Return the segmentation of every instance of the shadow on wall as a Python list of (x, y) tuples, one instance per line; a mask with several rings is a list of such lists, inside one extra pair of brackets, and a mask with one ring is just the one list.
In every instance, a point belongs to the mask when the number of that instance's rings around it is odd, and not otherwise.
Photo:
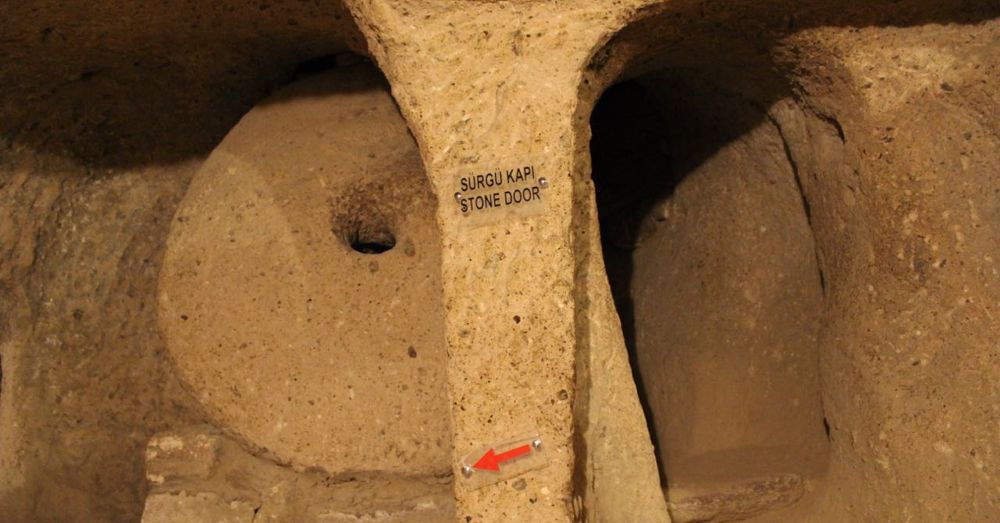
[[(0, 485), (0, 503), (5, 521), (65, 521), (69, 515), (85, 520), (138, 520), (149, 487), (144, 476), (143, 451), (151, 435), (160, 431), (214, 421), (205, 408), (204, 393), (178, 380), (176, 355), (170, 357), (158, 321), (157, 292), (168, 234), (178, 205), (202, 163), (197, 159), (179, 164), (125, 169), (118, 161), (151, 161), (122, 148), (106, 159), (116, 167), (107, 177), (84, 174), (96, 165), (65, 162), (59, 171), (44, 163), (27, 151), (25, 165), (2, 165), (0, 184), (0, 213), (13, 213), (15, 228), (36, 243), (13, 242), (12, 261), (29, 260), (8, 277), (0, 273), (0, 291), (11, 290), (12, 301), (0, 303), (0, 323), (9, 322), (10, 329), (2, 328), (4, 419), (17, 420), (16, 432), (5, 422), (0, 440), (13, 458), (0, 451), (5, 470), (19, 470), (0, 479), (18, 483)], [(437, 282), (434, 271), (413, 278), (392, 276), (393, 266), (435, 265), (437, 240), (416, 241), (390, 224), (358, 214), (379, 206), (324, 202), (317, 209), (345, 222), (309, 219), (319, 240), (340, 248), (337, 259), (355, 293), (400, 297), (399, 281)], [(319, 82), (313, 78), (256, 105), (276, 125), (257, 137), (274, 150), (293, 150), (274, 136), (293, 130), (315, 142), (332, 141), (330, 129), (297, 127), (293, 107), (324, 107), (335, 115), (343, 96), (362, 104), (365, 93), (387, 91), (380, 80), (377, 89), (357, 82)], [(382, 180), (380, 173), (414, 172), (405, 187), (427, 193), (417, 153), (385, 139), (369, 150), (357, 146), (337, 161), (325, 160), (328, 174), (332, 165), (348, 171), (347, 185), (369, 185), (354, 191), (367, 197), (400, 189), (400, 180)], [(393, 345), (386, 357), (420, 374), (440, 371), (433, 354), (444, 345)], [(370, 64), (342, 67), (366, 60), (342, 54), (286, 68), (298, 77), (322, 72), (332, 66), (350, 77), (352, 70), (373, 70)], [(398, 197), (383, 200), (415, 205), (405, 213), (407, 220), (432, 216), (433, 206)], [(321, 162), (316, 151), (335, 156), (339, 151), (312, 144), (289, 162)], [(395, 340), (382, 339), (390, 329), (382, 328), (379, 336), (355, 347), (373, 355)], [(385, 168), (372, 158), (390, 158), (406, 150), (410, 170)], [(198, 147), (215, 145), (210, 132), (188, 137)], [(407, 392), (384, 391), (381, 397), (417, 397), (416, 385)], [(161, 130), (163, 139), (185, 139), (183, 129)], [(413, 142), (400, 122), (392, 138)], [(197, 126), (188, 114), (170, 125)], [(216, 217), (233, 218), (231, 206), (224, 206)], [(435, 227), (413, 227), (420, 235), (436, 233)], [(370, 113), (360, 112), (355, 117), (378, 124)], [(338, 428), (347, 426), (345, 419), (330, 419)], [(185, 315), (184, 323), (196, 323), (196, 315)], [(446, 428), (437, 443), (448, 445)], [(129, 99), (107, 102), (123, 108)], [(389, 252), (377, 261), (369, 253)], [(375, 287), (393, 285), (396, 294)], [(313, 399), (298, 395), (294, 400), (313, 403)], [(175, 150), (155, 161), (170, 161)], [(388, 94), (384, 112), (393, 112)], [(225, 238), (199, 250), (225, 244)], [(253, 367), (243, 361), (229, 368)], [(236, 299), (219, 308), (232, 310)], [(441, 379), (424, 380), (443, 387)], [(85, 94), (100, 98), (100, 89)], [(264, 391), (274, 397), (277, 386)], [(357, 170), (345, 167), (351, 158)], [(260, 240), (264, 229), (252, 231)], [(269, 188), (258, 180), (258, 191)], [(371, 305), (371, 295), (359, 299)], [(381, 380), (366, 380), (374, 388)], [(435, 402), (423, 402), (419, 412)], [(242, 261), (251, 260), (244, 249)]]
[[(675, 520), (684, 521), (720, 516), (748, 518), (804, 500), (773, 519), (834, 518), (832, 497), (816, 504), (827, 512), (808, 513), (806, 501), (821, 479), (830, 477), (830, 456), (840, 457), (836, 488), (862, 492), (874, 480), (859, 473), (857, 432), (869, 434), (870, 445), (887, 446), (879, 424), (913, 419), (909, 413), (884, 414), (880, 402), (908, 401), (905, 394), (844, 370), (862, 367), (863, 354), (828, 354), (850, 336), (876, 346), (889, 330), (862, 336), (863, 327), (845, 326), (838, 315), (868, 301), (845, 297), (860, 269), (846, 276), (853, 255), (864, 266), (860, 244), (885, 217), (854, 207), (880, 203), (854, 197), (873, 188), (866, 176), (895, 176), (894, 170), (916, 168), (932, 142), (896, 152), (908, 167), (871, 163), (862, 177), (859, 154), (890, 142), (867, 145), (867, 132), (880, 122), (865, 112), (865, 93), (857, 92), (830, 49), (847, 52), (866, 37), (864, 51), (911, 47), (925, 29), (934, 38), (939, 27), (915, 28), (919, 36), (896, 40), (907, 26), (951, 22), (974, 24), (1000, 16), (999, 7), (961, 2), (874, 3), (856, 7), (835, 2), (714, 4), (681, 0), (626, 28), (592, 58), (584, 96), (614, 82), (592, 108), (591, 156), (605, 262)], [(923, 471), (933, 467), (903, 461), (893, 463), (916, 489), (941, 490)], [(856, 497), (851, 501), (858, 517), (876, 517), (893, 502)], [(911, 433), (887, 438), (904, 450), (930, 436), (911, 426)], [(954, 32), (935, 44), (959, 54)], [(902, 67), (890, 54), (874, 70)], [(862, 388), (870, 393), (865, 409), (855, 406)], [(830, 314), (831, 293), (837, 292), (839, 310)], [(872, 27), (867, 36), (840, 27)], [(823, 335), (835, 323), (842, 331)], [(857, 468), (843, 473), (845, 460)], [(904, 500), (916, 507), (925, 498)], [(884, 28), (882, 41), (870, 36)], [(950, 94), (955, 83), (940, 87)]]
[(661, 473), (672, 487), (730, 483), (758, 476), (788, 473), (815, 475), (824, 467), (826, 446), (820, 402), (816, 339), (823, 292), (806, 207), (779, 133), (762, 112), (738, 94), (705, 82), (690, 71), (662, 71), (611, 87), (596, 105), (592, 118), (592, 160), (605, 261), (651, 433), (656, 436)]
[[(0, 245), (0, 295), (0, 326), (5, 424), (0, 441), (4, 473), (0, 503), (4, 521), (138, 520), (148, 487), (144, 478), (143, 449), (153, 432), (206, 421), (208, 416), (172, 373), (156, 320), (156, 292), (170, 220), (200, 162), (246, 112), (281, 83), (351, 61), (345, 50), (365, 51), (363, 40), (343, 6), (278, 2), (257, 5), (231, 1), (208, 4), (124, 6), (109, 1), (47, 10), (28, 2), (0, 5), (5, 63), (0, 69), (0, 149), (0, 219), (13, 225), (0, 229)], [(386, 238), (358, 237), (360, 251), (384, 249)], [(334, 94), (328, 90), (305, 93), (317, 97)], [(7, 419), (19, 421), (15, 432)]]
[(273, 1), (259, 4), (235, 1), (175, 4), (151, 3), (133, 6), (101, 0), (83, 5), (61, 5), (53, 10), (40, 7), (37, 2), (10, 2), (0, 7), (5, 62), (0, 71), (0, 85), (5, 86), (0, 106), (0, 145), (31, 148), (35, 153), (66, 157), (92, 168), (126, 168), (174, 163), (206, 155), (253, 104), (293, 77), (296, 63), (348, 51), (366, 53), (364, 40), (344, 6), (339, 2), (310, 5), (299, 2)]

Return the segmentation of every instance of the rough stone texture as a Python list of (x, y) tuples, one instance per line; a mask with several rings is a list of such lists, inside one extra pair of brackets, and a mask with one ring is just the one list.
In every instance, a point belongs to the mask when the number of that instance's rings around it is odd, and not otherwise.
[[(815, 31), (796, 43), (817, 46), (840, 58), (836, 67), (811, 77), (803, 86), (837, 125), (799, 117), (786, 105), (779, 117), (802, 176), (805, 194), (813, 203), (814, 228), (829, 288), (821, 347), (825, 410), (832, 430), (832, 467), (824, 500), (828, 507), (839, 507), (848, 518), (895, 517), (906, 519), (988, 521), (1000, 511), (1000, 485), (995, 475), (998, 429), (997, 328), (993, 310), (1000, 294), (995, 255), (997, 246), (998, 133), (996, 77), (1000, 63), (1000, 25), (993, 22), (977, 26), (940, 26), (860, 31)], [(896, 485), (873, 490), (870, 485)]]
[(0, 84), (6, 86), (0, 99), (0, 128), (5, 139), (39, 152), (54, 153), (73, 160), (79, 166), (125, 168), (168, 164), (205, 156), (244, 113), (279, 83), (290, 80), (298, 63), (348, 49), (364, 51), (364, 41), (343, 5), (338, 2), (249, 2), (226, 0), (208, 3), (192, 0), (170, 3), (100, 0), (84, 5), (65, 5), (47, 0), (30, 0), (0, 4), (0, 31), (5, 35), (3, 45), (4, 65), (0, 70)]
[[(602, 257), (600, 230), (593, 183), (588, 179), (577, 178), (579, 198), (575, 211), (578, 290), (576, 328), (578, 347), (576, 375), (578, 395), (574, 412), (576, 431), (575, 449), (578, 454), (575, 476), (577, 516), (590, 521), (626, 521), (638, 517), (648, 521), (667, 520), (666, 511), (644, 413), (637, 394), (623, 335), (622, 322), (616, 311)], [(590, 172), (588, 143), (581, 139), (577, 156), (578, 172)], [(583, 91), (584, 101), (590, 93)]]
[[(447, 410), (438, 234), (433, 224), (434, 197), (427, 188), (415, 146), (379, 77), (369, 66), (354, 66), (300, 81), (250, 111), (212, 154), (195, 177), (174, 219), (159, 287), (159, 318), (169, 353), (182, 377), (219, 424), (297, 468), (320, 467), (334, 475), (373, 471), (443, 475), (448, 472), (451, 453)], [(362, 249), (392, 247), (382, 254), (355, 251), (352, 242)]]
[[(841, 8), (836, 15), (818, 10), (783, 19), (753, 7), (730, 6), (715, 26), (684, 25), (683, 20), (713, 20), (711, 11), (690, 11), (680, 2), (660, 17), (653, 17), (620, 34), (606, 63), (607, 76), (662, 70), (684, 78), (708, 75), (726, 87), (739, 89), (749, 105), (765, 109), (780, 132), (790, 162), (798, 171), (825, 288), (818, 340), (819, 367), (823, 412), (830, 436), (829, 468), (795, 506), (761, 517), (761, 521), (869, 519), (957, 520), (988, 521), (997, 515), (997, 483), (990, 471), (997, 424), (996, 389), (986, 377), (997, 372), (991, 305), (996, 302), (995, 235), (989, 218), (996, 189), (996, 99), (989, 78), (997, 69), (996, 22), (977, 23), (996, 16), (995, 9), (956, 11), (944, 6), (873, 10), (864, 14)], [(773, 42), (770, 59), (741, 52), (731, 35), (746, 35), (752, 26), (762, 43)], [(690, 300), (676, 303), (680, 310), (650, 310), (649, 316), (688, 314)], [(651, 43), (648, 33), (658, 26), (685, 27), (683, 37), (667, 30)], [(653, 412), (654, 425), (676, 423), (677, 412)], [(720, 196), (706, 193), (694, 210), (711, 209)], [(673, 442), (660, 440), (661, 454), (672, 452)], [(746, 138), (736, 135), (721, 142), (738, 145)], [(690, 263), (683, 253), (672, 253), (676, 263)], [(691, 376), (692, 380), (713, 380), (711, 373)], [(744, 221), (760, 220), (761, 212), (743, 216)], [(697, 473), (699, 463), (690, 463), (684, 473)], [(928, 22), (965, 22), (942, 27)], [(703, 53), (693, 53), (686, 42), (699, 46)], [(752, 154), (767, 156), (767, 149), (756, 148)], [(739, 235), (734, 241), (750, 241), (749, 235)]]
[[(457, 174), (531, 160), (552, 185), (546, 194), (548, 211), (539, 217), (473, 228), (464, 225), (455, 207), (442, 204), (437, 214), (443, 241), (442, 269), (445, 301), (454, 442), (456, 454), (530, 430), (539, 431), (549, 450), (549, 467), (526, 474), (527, 489), (512, 490), (509, 481), (474, 491), (456, 480), (458, 515), (473, 520), (566, 520), (574, 517), (572, 474), (576, 459), (572, 443), (577, 313), (588, 290), (575, 284), (574, 258), (590, 256), (592, 247), (578, 252), (573, 218), (574, 203), (588, 201), (588, 194), (577, 185), (576, 137), (568, 126), (576, 116), (581, 70), (595, 47), (621, 14), (600, 7), (566, 3), (558, 12), (543, 4), (469, 4), (463, 11), (439, 4), (362, 2), (356, 7), (373, 53), (393, 81), (393, 92), (421, 147), (428, 174), (442, 202), (453, 193)], [(636, 489), (631, 517), (655, 522), (667, 518), (662, 502), (650, 501), (644, 489)], [(512, 29), (496, 30), (496, 19), (511, 16), (516, 22)], [(439, 105), (441, 87), (447, 85), (449, 104)], [(621, 512), (609, 507), (598, 518)], [(425, 61), (423, 56), (442, 56), (441, 60)], [(651, 471), (640, 462), (634, 470)], [(422, 31), (408, 31), (417, 23)]]
[(675, 523), (682, 523), (716, 521), (716, 522), (745, 520), (765, 512), (786, 506), (798, 500), (803, 492), (801, 477), (793, 474), (785, 474), (773, 477), (757, 478), (729, 485), (724, 488), (717, 488), (708, 494), (695, 490), (671, 489), (670, 515)]
[(231, 523), (252, 523), (255, 515), (254, 507), (247, 503), (238, 501), (226, 502), (220, 496), (210, 493), (187, 494), (182, 492), (177, 494), (168, 494), (154, 493), (147, 497), (142, 523), (177, 523), (200, 522)]
[(134, 3), (105, 0), (76, 5), (33, 0), (0, 4), (0, 56), (0, 204), (0, 512), (6, 521), (137, 521), (147, 492), (141, 457), (151, 434), (168, 427), (204, 421), (199, 405), (183, 391), (164, 357), (164, 345), (156, 327), (155, 293), (169, 221), (199, 163), (237, 119), (277, 83), (291, 78), (297, 62), (365, 45), (343, 7), (306, 4), (250, 4), (243, 2)]
[(9, 226), (0, 242), (4, 247), (0, 307), (3, 315), (2, 346), (3, 383), (0, 392), (0, 468), (0, 504), (11, 521), (64, 521), (69, 513), (85, 515), (80, 519), (111, 521), (137, 518), (145, 495), (141, 458), (148, 437), (159, 428), (200, 418), (197, 409), (180, 388), (161, 355), (163, 348), (155, 328), (155, 283), (159, 268), (166, 222), (191, 171), (188, 165), (123, 172), (111, 177), (86, 172), (53, 160), (23, 159), (23, 151), (8, 151), (3, 171), (3, 227)]
[[(591, 186), (587, 123), (598, 99), (614, 82), (653, 75), (738, 92), (734, 102), (768, 121), (718, 137), (676, 200), (645, 209), (666, 210), (681, 201), (689, 212), (679, 239), (695, 244), (700, 231), (717, 231), (727, 244), (671, 253), (674, 268), (692, 265), (682, 256), (701, 251), (717, 290), (753, 251), (753, 223), (794, 224), (781, 256), (758, 257), (760, 270), (740, 272), (746, 287), (810, 303), (786, 316), (771, 298), (759, 302), (775, 314), (753, 316), (730, 293), (698, 294), (667, 306), (707, 311), (705, 323), (683, 325), (720, 358), (715, 366), (691, 366), (699, 394), (719, 388), (715, 410), (668, 399), (647, 413), (671, 433), (722, 426), (737, 433), (716, 436), (728, 446), (775, 437), (784, 445), (826, 420), (829, 438), (826, 469), (804, 477), (801, 501), (758, 517), (758, 521), (992, 521), (1000, 510), (997, 441), (1000, 425), (997, 346), (998, 252), (1000, 8), (991, 2), (700, 1), (454, 3), (429, 0), (356, 0), (348, 3), (356, 28), (342, 6), (296, 2), (137, 5), (102, 0), (79, 8), (29, 0), (0, 6), (3, 159), (0, 172), (0, 366), (0, 510), (12, 521), (137, 521), (148, 489), (142, 480), (142, 457), (149, 437), (161, 430), (199, 422), (246, 408), (206, 396), (214, 381), (185, 379), (195, 398), (178, 385), (156, 322), (155, 292), (171, 218), (195, 171), (240, 116), (308, 59), (349, 49), (370, 53), (387, 78), (437, 197), (442, 287), (452, 457), (531, 429), (543, 434), (550, 466), (476, 491), (455, 479), (453, 513), (461, 521), (667, 521), (649, 443), (625, 361), (629, 317), (618, 333), (609, 288), (603, 280), (598, 228), (628, 237), (648, 218), (603, 213), (603, 185)], [(261, 456), (221, 452), (220, 468), (252, 460), (279, 480), (233, 489), (264, 514), (266, 492), (275, 492), (274, 520), (284, 514), (380, 518), (418, 492), (439, 492), (450, 476), (422, 488), (403, 465), (387, 476), (356, 481), (278, 467), (271, 460), (308, 462), (312, 451), (281, 458), (280, 443), (236, 426), (235, 418), (219, 423)], [(543, 215), (473, 228), (462, 223), (451, 200), (456, 174), (526, 160), (552, 181)], [(786, 401), (755, 380), (732, 387), (739, 364), (767, 362), (763, 375), (784, 389), (808, 392), (809, 380), (756, 357), (762, 345), (787, 343), (786, 362), (815, 350), (821, 403), (800, 402), (807, 422), (781, 433), (765, 405)], [(655, 336), (633, 346), (647, 409), (673, 371), (655, 367), (665, 361), (699, 361)], [(808, 274), (799, 205), (805, 209), (825, 292), (815, 311), (815, 282), (790, 290), (775, 284), (773, 271), (789, 266)], [(753, 357), (700, 331), (721, 327), (714, 313), (785, 333), (747, 338)], [(726, 171), (744, 166), (785, 175), (781, 191), (745, 184)], [(703, 452), (702, 441), (667, 438), (658, 429), (658, 456)], [(332, 481), (349, 491), (338, 506), (324, 506), (312, 486)], [(726, 425), (711, 416), (734, 413), (740, 395), (760, 417)], [(636, 311), (637, 331), (653, 334), (658, 311)], [(696, 469), (663, 462), (667, 485)], [(786, 168), (798, 171), (800, 201), (790, 197)], [(645, 275), (657, 279), (658, 250), (649, 249)], [(727, 487), (715, 466), (708, 496)], [(721, 325), (732, 340), (747, 332), (736, 322)], [(289, 322), (268, 336), (281, 337), (298, 327)], [(337, 455), (373, 460), (344, 449), (323, 449)], [(358, 381), (382, 379), (377, 365)], [(668, 100), (677, 84), (657, 82)], [(706, 308), (706, 296), (721, 297), (719, 309)], [(809, 334), (812, 313), (818, 314), (818, 333)]]
[(249, 454), (234, 441), (210, 426), (201, 425), (180, 428), (155, 435), (146, 454), (146, 470), (153, 486), (142, 516), (143, 521), (201, 521), (212, 522), (225, 518), (258, 522), (389, 521), (445, 522), (454, 520), (449, 481), (436, 479), (381, 478), (361, 475), (339, 481), (315, 470), (301, 473)]
[(213, 473), (218, 464), (220, 448), (222, 444), (221, 438), (215, 434), (201, 430), (185, 430), (160, 433), (151, 438), (147, 446), (145, 457), (146, 477), (150, 483), (159, 484), (181, 478), (189, 478), (206, 479)]
[[(658, 111), (670, 116), (669, 161), (673, 166), (660, 166), (662, 176), (672, 176), (674, 185), (668, 198), (653, 203), (630, 255), (631, 302), (638, 366), (656, 425), (661, 461), (672, 486), (767, 473), (817, 474), (825, 464), (827, 445), (823, 424), (818, 366), (817, 339), (824, 290), (804, 201), (777, 126), (733, 94), (711, 85), (683, 86), (653, 75), (640, 81), (664, 100)], [(720, 146), (717, 137), (739, 137)]]

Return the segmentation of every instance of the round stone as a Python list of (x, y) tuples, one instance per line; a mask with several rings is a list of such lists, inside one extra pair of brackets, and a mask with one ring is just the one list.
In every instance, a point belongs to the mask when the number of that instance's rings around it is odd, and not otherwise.
[(363, 65), (315, 76), (287, 88), (250, 111), (213, 152), (193, 180), (171, 226), (159, 288), (158, 315), (169, 353), (180, 375), (216, 423), (279, 460), (302, 468), (319, 467), (331, 473), (371, 471), (440, 475), (450, 470), (450, 440), (440, 279), (440, 246), (434, 215), (435, 203), (415, 144), (381, 77)]

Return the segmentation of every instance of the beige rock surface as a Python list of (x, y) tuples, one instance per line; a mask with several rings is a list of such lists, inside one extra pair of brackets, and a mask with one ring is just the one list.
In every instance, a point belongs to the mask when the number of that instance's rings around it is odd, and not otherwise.
[(298, 468), (319, 467), (334, 475), (376, 471), (409, 474), (442, 474), (448, 471), (451, 451), (446, 395), (438, 233), (433, 224), (434, 196), (427, 190), (416, 147), (377, 73), (363, 65), (309, 78), (283, 90), (246, 115), (207, 160), (193, 180), (173, 222), (159, 287), (159, 318), (169, 353), (183, 379), (220, 425)]
[[(554, 11), (544, 4), (471, 4), (459, 12), (437, 4), (363, 2), (357, 8), (373, 54), (395, 81), (393, 91), (417, 138), (432, 182), (442, 202), (454, 193), (457, 176), (478, 170), (530, 162), (550, 181), (545, 215), (479, 227), (467, 227), (454, 207), (442, 203), (437, 214), (443, 241), (442, 266), (449, 351), (449, 387), (452, 403), (454, 444), (457, 454), (526, 431), (537, 431), (547, 443), (549, 467), (524, 475), (528, 488), (513, 491), (509, 481), (476, 490), (456, 480), (457, 514), (470, 520), (533, 520), (559, 521), (586, 516), (575, 509), (572, 473), (587, 456), (576, 455), (572, 440), (577, 322), (588, 288), (576, 286), (576, 260), (591, 256), (593, 247), (577, 243), (578, 233), (574, 216), (574, 205), (585, 205), (590, 195), (578, 182), (575, 137), (568, 126), (577, 114), (581, 70), (620, 14), (594, 5), (564, 3), (565, 11)], [(662, 501), (650, 499), (645, 488), (630, 491), (628, 516), (612, 506), (591, 518), (632, 517), (651, 521), (667, 519)], [(652, 483), (650, 456), (630, 454), (638, 459), (627, 469)], [(513, 15), (516, 27), (496, 31), (495, 19)], [(448, 86), (448, 105), (438, 105), (442, 86)], [(444, 60), (427, 62), (419, 56), (443, 56)], [(574, 494), (584, 496), (593, 488), (584, 487)], [(406, 31), (418, 22), (422, 31)], [(605, 472), (614, 474), (620, 467), (611, 467)]]
[[(137, 521), (147, 503), (250, 507), (267, 520), (418, 518), (424, 515), (461, 521), (667, 521), (663, 485), (676, 504), (692, 487), (717, 517), (750, 516), (762, 521), (993, 521), (1000, 510), (997, 439), (1000, 432), (996, 308), (998, 297), (999, 8), (991, 2), (699, 1), (442, 2), (434, 0), (349, 0), (346, 5), (281, 1), (147, 4), (100, 0), (83, 7), (30, 1), (0, 5), (0, 85), (0, 448), (0, 510), (11, 521)], [(549, 180), (542, 213), (473, 224), (456, 211), (455, 182), (462, 174), (529, 163)], [(413, 244), (441, 285), (410, 296), (387, 276), (416, 281), (410, 265), (367, 261), (406, 255), (399, 229), (393, 250), (377, 255), (351, 254), (344, 238), (370, 251), (389, 239), (366, 198), (382, 190), (420, 204), (423, 233), (439, 250)], [(526, 431), (542, 435), (549, 466), (475, 490), (458, 472), (466, 452)], [(387, 79), (393, 99), (344, 82), (278, 103), (261, 101), (299, 72), (349, 64), (346, 49), (370, 55)], [(149, 440), (209, 420), (220, 440), (214, 469), (201, 454), (177, 455), (176, 475), (159, 485), (143, 480)], [(326, 107), (347, 107), (371, 94), (385, 111), (348, 117), (387, 150), (409, 149), (398, 166), (361, 155), (360, 140), (308, 134)], [(322, 187), (307, 163), (348, 155), (377, 170), (404, 166), (416, 185), (384, 183)], [(656, 96), (616, 110), (610, 133), (628, 146), (626, 161), (602, 162), (607, 135), (594, 111), (612, 102), (612, 85), (631, 80)], [(442, 313), (424, 332), (377, 320), (399, 293), (399, 314), (421, 318), (435, 294)], [(437, 378), (421, 380), (408, 347), (417, 336), (438, 350)], [(792, 504), (781, 488), (739, 488), (743, 479), (784, 477), (802, 476), (802, 497)], [(213, 294), (215, 285), (272, 301), (273, 317)], [(183, 198), (196, 202), (206, 222), (173, 220)], [(199, 283), (157, 299), (157, 281)], [(268, 341), (255, 364), (239, 337)], [(389, 340), (381, 356), (354, 343), (377, 336)], [(372, 310), (343, 274), (371, 287)], [(432, 449), (418, 433), (428, 427), (445, 437)], [(263, 261), (280, 269), (267, 278), (247, 269)], [(335, 316), (360, 318), (362, 328), (337, 327)], [(294, 144), (262, 137), (302, 133)], [(303, 111), (298, 123), (279, 116), (289, 108)], [(232, 205), (261, 198), (249, 214)], [(312, 294), (322, 295), (322, 308), (307, 309)], [(331, 362), (331, 347), (354, 347)], [(400, 431), (380, 433), (372, 417)], [(183, 257), (166, 252), (189, 241)], [(207, 261), (214, 273), (191, 272)], [(633, 184), (635, 169), (650, 176)]]
[[(996, 299), (991, 267), (992, 221), (983, 217), (996, 182), (990, 167), (996, 160), (996, 144), (976, 137), (994, 136), (996, 105), (983, 90), (996, 66), (995, 22), (973, 23), (990, 11), (937, 9), (859, 13), (841, 6), (837, 16), (815, 11), (781, 19), (750, 6), (731, 8), (712, 25), (710, 13), (675, 4), (664, 13), (621, 32), (605, 64), (606, 74), (639, 77), (651, 72), (674, 79), (669, 92), (676, 97), (685, 81), (709, 78), (751, 108), (766, 111), (779, 132), (790, 164), (797, 170), (815, 244), (817, 264), (825, 284), (816, 349), (823, 414), (830, 443), (828, 470), (807, 480), (803, 500), (788, 508), (758, 516), (757, 521), (823, 521), (843, 519), (991, 520), (997, 512), (994, 478), (969, 471), (990, 468), (980, 456), (992, 453), (997, 416), (974, 406), (997, 393), (983, 378), (994, 372), (990, 311)], [(676, 251), (646, 260), (646, 279), (632, 279), (632, 293), (647, 294), (646, 325), (635, 325), (649, 333), (691, 315), (711, 293), (697, 290), (685, 299), (659, 296), (647, 286), (679, 267), (687, 267), (676, 281), (680, 289), (691, 289), (699, 272), (716, 267), (743, 244), (752, 250), (729, 270), (704, 281), (707, 288), (760, 267), (755, 250), (769, 245), (741, 227), (789, 209), (773, 203), (717, 223), (713, 208), (720, 202), (754, 198), (755, 191), (704, 192), (695, 205), (684, 204), (698, 185), (711, 186), (714, 168), (754, 137), (750, 130), (734, 134), (717, 125), (711, 153), (672, 196), (653, 202), (650, 218), (689, 223), (691, 238), (710, 246), (704, 251)], [(685, 421), (675, 410), (652, 410), (653, 425), (693, 430), (704, 421), (726, 428), (707, 441), (711, 443), (747, 436), (769, 427), (767, 406), (782, 410), (781, 401), (753, 402), (754, 393), (743, 395), (746, 410), (765, 409), (742, 425), (728, 408)], [(755, 385), (749, 376), (736, 383), (689, 367), (674, 377), (692, 384), (681, 391), (693, 401), (667, 396), (657, 401), (698, 409), (706, 391), (709, 401)], [(752, 463), (760, 450), (684, 462), (667, 480), (728, 470), (719, 463)], [(692, 325), (691, 334), (703, 338), (743, 327), (737, 322), (718, 322), (728, 314), (725, 300)], [(746, 161), (716, 173), (736, 180), (775, 153), (769, 147), (753, 146)], [(804, 308), (758, 320), (756, 329), (778, 332)], [(752, 33), (774, 50), (767, 59), (732, 38)], [(741, 364), (741, 358), (719, 353), (717, 344), (712, 355), (694, 357), (715, 368)], [(686, 440), (659, 437), (660, 456), (685, 450)], [(782, 273), (770, 270), (766, 276), (747, 279), (750, 286), (764, 288)], [(650, 405), (657, 387), (677, 386), (643, 380)], [(652, 28), (686, 27), (684, 34), (668, 29), (650, 43)], [(798, 251), (786, 247), (765, 261), (771, 264)], [(729, 337), (753, 347), (756, 337), (744, 334)], [(646, 358), (685, 358), (659, 349)], [(643, 375), (671, 370), (639, 367)], [(733, 113), (725, 118), (726, 125), (739, 120)], [(809, 290), (800, 286), (783, 292), (798, 293)], [(795, 437), (792, 429), (776, 439)]]
[(710, 487), (709, 492), (679, 488), (671, 488), (670, 514), (674, 522), (681, 523), (708, 521), (736, 521), (749, 519), (762, 514), (791, 504), (799, 500), (803, 493), (802, 481), (799, 476), (792, 474), (783, 474), (778, 476), (744, 479), (720, 489), (718, 485)]
[(254, 519), (254, 508), (245, 502), (226, 502), (217, 495), (209, 493), (200, 493), (194, 494), (180, 493), (178, 494), (151, 494), (146, 501), (144, 515), (142, 519), (143, 523), (183, 523), (195, 521), (210, 521), (218, 523), (252, 523)]
[[(713, 475), (733, 480), (744, 474), (780, 473), (817, 474), (825, 466), (827, 446), (821, 405), (817, 340), (825, 282), (818, 268), (807, 208), (798, 188), (797, 174), (786, 153), (779, 130), (766, 116), (702, 84), (693, 88), (675, 85), (659, 113), (672, 115), (671, 149), (662, 168), (678, 180), (669, 198), (653, 206), (631, 254), (631, 300), (638, 365), (652, 412), (664, 414), (655, 418), (660, 455), (667, 477), (677, 486), (712, 480)], [(740, 136), (717, 150), (705, 150), (720, 133)], [(639, 80), (650, 89), (661, 89), (668, 80), (655, 77)], [(712, 94), (691, 97), (691, 92)]]
[(142, 521), (213, 521), (228, 518), (238, 521), (272, 522), (381, 521), (412, 521), (422, 523), (439, 523), (453, 520), (454, 509), (448, 479), (384, 477), (360, 474), (343, 480), (336, 480), (318, 470), (299, 472), (250, 454), (234, 441), (211, 426), (197, 425), (181, 427), (154, 435), (146, 452), (146, 473), (152, 486), (142, 514)]

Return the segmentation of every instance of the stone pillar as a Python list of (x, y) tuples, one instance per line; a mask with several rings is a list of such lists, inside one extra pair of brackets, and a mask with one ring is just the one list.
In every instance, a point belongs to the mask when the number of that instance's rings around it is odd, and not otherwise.
[[(586, 488), (574, 490), (574, 470), (578, 471), (573, 436), (579, 302), (594, 290), (576, 281), (580, 256), (574, 227), (596, 227), (591, 221), (573, 222), (574, 207), (581, 198), (576, 178), (579, 127), (587, 122), (577, 120), (581, 72), (593, 51), (619, 21), (605, 9), (571, 8), (553, 14), (544, 4), (470, 4), (441, 6), (377, 2), (359, 2), (352, 7), (373, 52), (392, 85), (393, 92), (420, 146), (426, 168), (439, 199), (438, 221), (442, 231), (442, 260), (449, 362), (448, 377), (455, 456), (453, 461), (458, 521), (564, 521), (583, 517), (581, 498)], [(531, 165), (536, 178), (546, 178), (542, 205), (523, 213), (506, 209), (464, 216), (456, 199), (461, 177)], [(463, 476), (461, 458), (467, 453), (534, 432), (541, 438), (548, 465), (488, 486)], [(638, 470), (653, 474), (648, 486), (657, 486), (651, 451), (631, 464)], [(648, 521), (668, 520), (658, 492), (651, 499)], [(644, 429), (631, 449), (650, 449)], [(622, 352), (614, 359), (620, 368), (624, 355), (620, 340), (609, 348)], [(634, 399), (630, 415), (642, 416)]]

